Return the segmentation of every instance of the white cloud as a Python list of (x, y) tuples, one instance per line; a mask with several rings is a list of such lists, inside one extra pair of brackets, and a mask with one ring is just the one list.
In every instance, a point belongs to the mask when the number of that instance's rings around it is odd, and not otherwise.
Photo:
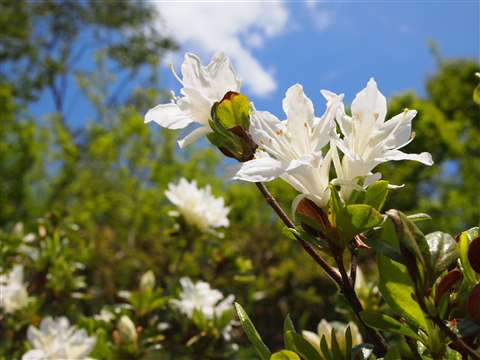
[(252, 54), (251, 49), (261, 47), (268, 38), (279, 35), (286, 29), (289, 13), (284, 3), (278, 2), (239, 2), (233, 1), (211, 2), (177, 2), (153, 2), (159, 11), (168, 33), (181, 44), (184, 50), (196, 53), (207, 62), (212, 54), (218, 50), (223, 49), (233, 62), (238, 76), (243, 78), (243, 83), (254, 95), (265, 95), (275, 90), (278, 85), (270, 73)]

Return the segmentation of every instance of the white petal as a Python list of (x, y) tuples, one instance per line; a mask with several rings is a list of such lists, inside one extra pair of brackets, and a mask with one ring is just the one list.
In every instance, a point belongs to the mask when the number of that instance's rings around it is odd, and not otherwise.
[(178, 141), (180, 148), (182, 148), (191, 144), (195, 142), (204, 135), (211, 131), (209, 127), (205, 126), (203, 126), (199, 128), (194, 130), (182, 139)]
[(402, 152), (398, 150), (390, 150), (385, 152), (381, 158), (375, 159), (380, 162), (383, 162), (392, 160), (396, 161), (403, 160), (411, 160), (420, 162), (426, 165), (433, 165), (433, 160), (431, 154), (427, 152), (424, 152), (420, 154), (407, 154)]
[(284, 170), (280, 161), (270, 158), (262, 158), (258, 159), (254, 159), (243, 163), (239, 163), (227, 166), (224, 176), (225, 181), (236, 180), (240, 180), (252, 182), (265, 182), (270, 181), (280, 176)]
[(373, 78), (371, 78), (367, 85), (367, 87), (358, 93), (353, 101), (351, 106), (352, 114), (358, 114), (360, 117), (374, 120), (376, 118), (377, 123), (381, 123), (385, 118), (387, 106), (386, 105), (386, 99), (377, 88), (377, 85)]
[(171, 129), (180, 129), (185, 127), (190, 124), (192, 120), (184, 114), (176, 104), (172, 103), (166, 104), (161, 104), (149, 110), (145, 116), (145, 123), (153, 121), (157, 123), (161, 126)]
[(298, 136), (303, 137), (306, 132), (306, 128), (305, 124), (311, 125), (314, 115), (313, 103), (311, 101), (304, 93), (303, 88), (299, 83), (287, 89), (286, 96), (283, 101), (283, 109), (288, 118), (287, 126), (287, 130), (293, 137)]

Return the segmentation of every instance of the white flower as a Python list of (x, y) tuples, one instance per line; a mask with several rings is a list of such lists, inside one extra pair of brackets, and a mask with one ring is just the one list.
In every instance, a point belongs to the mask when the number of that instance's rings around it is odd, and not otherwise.
[(22, 356), (22, 360), (59, 359), (89, 359), (88, 356), (93, 349), (96, 341), (96, 337), (89, 337), (85, 329), (78, 329), (74, 326), (70, 326), (67, 317), (61, 317), (56, 320), (49, 316), (41, 320), (40, 329), (30, 325), (27, 331), (27, 338), (33, 347), (33, 349), (29, 351)]
[(321, 118), (315, 117), (312, 101), (304, 94), (302, 85), (297, 84), (289, 88), (283, 101), (283, 108), (288, 120), (281, 121), (269, 112), (254, 111), (251, 115), (251, 127), (250, 132), (254, 141), (259, 145), (253, 160), (233, 165), (228, 168), (226, 174), (226, 180), (232, 180), (237, 179), (254, 182), (267, 181), (280, 177), (302, 193), (301, 197), (308, 196), (320, 206), (325, 206), (329, 198), (328, 185), (331, 156), (329, 151), (323, 158), (324, 147), (329, 143), (335, 131), (333, 119), (336, 109), (341, 103), (343, 95), (333, 97), (328, 101), (326, 112)]
[[(346, 115), (343, 106), (338, 111), (336, 119), (344, 136), (336, 139), (335, 144), (332, 148), (332, 157), (337, 177), (332, 183), (343, 185), (340, 193), (346, 201), (354, 189), (361, 190), (381, 178), (381, 174), (371, 172), (378, 164), (392, 160), (413, 160), (432, 166), (433, 162), (430, 154), (426, 152), (419, 154), (406, 154), (399, 150), (413, 140), (411, 128), (412, 120), (416, 114), (416, 110), (407, 110), (385, 122), (387, 106), (385, 97), (378, 91), (376, 82), (371, 78), (366, 88), (358, 93), (351, 105), (352, 117)], [(340, 164), (336, 145), (345, 155)], [(323, 92), (328, 100), (337, 96), (330, 92)], [(359, 186), (359, 181), (363, 181), (363, 186)]]
[(210, 284), (206, 282), (199, 281), (194, 284), (190, 278), (186, 277), (181, 277), (180, 282), (182, 287), (182, 291), (180, 294), (180, 300), (176, 299), (170, 300), (170, 304), (188, 317), (192, 319), (194, 310), (196, 309), (200, 311), (206, 319), (211, 319), (215, 316), (221, 316), (226, 311), (232, 308), (234, 299), (234, 295), (230, 295), (225, 298), (219, 290), (211, 289)]
[(228, 57), (225, 57), (222, 50), (212, 56), (210, 64), (205, 67), (196, 55), (189, 53), (185, 54), (185, 59), (181, 69), (183, 79), (176, 78), (182, 83), (183, 87), (180, 91), (184, 97), (177, 97), (173, 94), (172, 102), (168, 104), (161, 104), (149, 110), (145, 116), (145, 122), (155, 121), (162, 126), (171, 129), (181, 129), (194, 122), (204, 125), (193, 131), (183, 139), (179, 141), (180, 148), (186, 146), (194, 142), (207, 133), (211, 131), (208, 121), (210, 117), (211, 108), (214, 103), (220, 101), (228, 91), (233, 91), (238, 92), (241, 85), (241, 80), (236, 77), (231, 63)]
[(213, 233), (217, 235), (222, 236), (213, 231), (213, 228), (224, 226), (226, 227), (230, 224), (227, 216), (231, 208), (224, 206), (224, 198), (216, 198), (212, 195), (210, 185), (207, 185), (205, 188), (199, 189), (195, 179), (190, 184), (185, 178), (181, 178), (178, 184), (169, 183), (165, 194), (172, 203), (177, 206), (179, 212), (170, 212), (170, 214), (175, 216), (182, 215), (187, 223), (193, 226), (197, 226), (200, 230)]
[(23, 267), (20, 265), (15, 265), (11, 272), (5, 275), (0, 275), (0, 294), (1, 300), (0, 305), (6, 313), (12, 313), (25, 307), (30, 301), (26, 287), (23, 281)]
[(342, 354), (346, 354), (345, 332), (348, 326), (349, 326), (351, 330), (352, 340), (352, 347), (362, 343), (362, 337), (356, 324), (352, 322), (346, 324), (339, 322), (333, 322), (329, 323), (323, 318), (317, 327), (317, 333), (309, 331), (302, 331), (302, 336), (314, 346), (317, 351), (322, 354), (320, 346), (322, 338), (324, 335), (329, 348), (331, 348), (331, 336), (332, 328), (335, 329), (335, 336), (340, 349)]

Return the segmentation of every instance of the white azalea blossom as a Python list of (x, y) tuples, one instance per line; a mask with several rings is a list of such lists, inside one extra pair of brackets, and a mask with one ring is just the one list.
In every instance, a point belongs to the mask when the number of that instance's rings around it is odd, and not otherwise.
[(196, 309), (200, 311), (206, 319), (211, 319), (215, 316), (221, 316), (226, 311), (233, 307), (234, 296), (230, 295), (224, 298), (224, 296), (219, 290), (211, 288), (209, 283), (203, 281), (199, 281), (195, 283), (188, 277), (181, 277), (180, 282), (183, 291), (180, 294), (180, 299), (171, 299), (170, 304), (188, 317), (192, 319), (194, 310)]
[(211, 131), (208, 121), (210, 118), (211, 108), (214, 103), (220, 101), (228, 91), (238, 92), (241, 85), (241, 80), (236, 76), (229, 58), (225, 56), (222, 50), (212, 56), (210, 64), (205, 67), (196, 55), (189, 53), (185, 54), (185, 58), (181, 68), (183, 79), (177, 78), (184, 87), (179, 91), (183, 97), (178, 97), (172, 93), (173, 98), (170, 104), (161, 104), (149, 110), (145, 116), (145, 122), (154, 121), (163, 127), (171, 129), (182, 129), (192, 123), (197, 123), (203, 126), (194, 130), (183, 139), (179, 141), (180, 148), (186, 146), (194, 142), (204, 135)]
[(325, 206), (329, 198), (328, 186), (331, 157), (330, 151), (323, 155), (324, 149), (331, 139), (335, 130), (333, 119), (337, 108), (341, 103), (343, 95), (333, 96), (328, 100), (326, 112), (321, 118), (315, 117), (312, 101), (304, 94), (302, 85), (297, 84), (289, 88), (283, 101), (283, 108), (288, 120), (281, 121), (269, 112), (254, 111), (251, 115), (251, 127), (250, 132), (254, 141), (259, 145), (253, 160), (233, 165), (228, 168), (226, 174), (226, 180), (232, 180), (237, 179), (254, 182), (267, 181), (280, 177), (302, 193), (301, 197), (309, 197), (320, 206)]
[[(407, 109), (402, 113), (395, 116), (386, 122), (387, 105), (385, 97), (378, 91), (376, 83), (372, 77), (368, 83), (366, 88), (358, 93), (351, 106), (352, 116), (347, 116), (342, 105), (337, 112), (336, 119), (344, 138), (337, 137), (332, 150), (332, 157), (337, 177), (333, 183), (342, 185), (341, 195), (346, 201), (354, 189), (361, 190), (381, 178), (381, 174), (371, 172), (378, 164), (392, 160), (415, 160), (427, 165), (433, 165), (432, 156), (426, 152), (419, 154), (408, 154), (399, 150), (413, 140), (411, 127), (412, 119), (416, 116), (416, 111)], [(327, 99), (336, 98), (336, 94), (329, 92), (323, 92)], [(345, 154), (340, 162), (336, 146)]]
[(213, 229), (219, 227), (225, 227), (229, 226), (229, 221), (227, 216), (231, 208), (224, 205), (224, 199), (220, 197), (216, 199), (212, 194), (210, 184), (203, 188), (199, 189), (195, 180), (188, 182), (185, 178), (181, 178), (178, 184), (169, 183), (165, 194), (172, 203), (177, 206), (179, 212), (173, 211), (168, 214), (175, 216), (183, 216), (186, 222), (190, 225), (198, 227), (200, 230), (213, 233), (219, 236)]
[(316, 333), (309, 331), (302, 331), (302, 336), (321, 354), (322, 354), (320, 346), (322, 338), (324, 335), (329, 348), (331, 348), (331, 335), (332, 329), (335, 329), (335, 336), (340, 349), (342, 354), (346, 354), (345, 332), (348, 326), (349, 326), (351, 330), (352, 340), (352, 347), (361, 344), (363, 340), (358, 328), (355, 323), (351, 322), (347, 324), (335, 321), (330, 323), (323, 318), (318, 325)]
[(7, 274), (0, 275), (0, 298), (1, 296), (0, 307), (7, 313), (12, 313), (27, 306), (30, 300), (25, 283), (24, 284), (23, 266), (19, 265), (15, 265), (12, 270)]
[(96, 342), (96, 337), (89, 337), (85, 329), (78, 329), (74, 326), (70, 326), (68, 319), (65, 317), (61, 317), (55, 320), (51, 316), (43, 318), (40, 324), (40, 329), (30, 325), (27, 331), (27, 338), (33, 348), (22, 356), (22, 360), (59, 359), (90, 359), (88, 356), (92, 351)]

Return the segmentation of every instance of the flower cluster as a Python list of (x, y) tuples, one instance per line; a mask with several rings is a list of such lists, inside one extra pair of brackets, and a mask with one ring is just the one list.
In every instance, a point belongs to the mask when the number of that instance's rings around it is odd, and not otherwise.
[(0, 307), (3, 308), (6, 313), (12, 313), (23, 308), (29, 304), (30, 298), (29, 300), (27, 289), (23, 279), (23, 267), (20, 265), (15, 265), (9, 274), (0, 275), (0, 292), (1, 298)]
[(194, 310), (199, 310), (206, 319), (210, 319), (221, 316), (226, 311), (233, 308), (234, 295), (228, 295), (225, 299), (222, 293), (218, 290), (211, 288), (209, 283), (201, 281), (194, 283), (189, 277), (184, 277), (179, 280), (182, 287), (182, 291), (180, 294), (180, 299), (171, 299), (170, 304), (191, 319), (193, 316)]
[(68, 319), (65, 317), (61, 317), (55, 320), (51, 317), (45, 317), (40, 324), (40, 329), (30, 325), (27, 331), (27, 338), (33, 348), (22, 356), (22, 360), (59, 359), (91, 359), (87, 357), (92, 351), (96, 342), (96, 337), (89, 337), (85, 329), (78, 329), (74, 326), (70, 326)]
[(230, 224), (227, 216), (231, 208), (225, 206), (223, 198), (216, 198), (212, 195), (210, 185), (199, 189), (195, 180), (188, 182), (185, 178), (181, 178), (178, 184), (169, 183), (165, 194), (170, 201), (177, 206), (178, 211), (171, 211), (169, 214), (173, 216), (182, 216), (189, 225), (198, 227), (200, 230), (213, 233), (220, 236), (220, 234), (215, 233), (213, 229), (219, 227), (226, 227)]
[[(330, 198), (329, 184), (340, 186), (340, 195), (346, 202), (354, 190), (362, 191), (381, 178), (381, 174), (371, 172), (378, 164), (392, 160), (414, 160), (430, 166), (433, 162), (430, 153), (410, 154), (399, 151), (413, 139), (411, 127), (412, 120), (416, 114), (416, 110), (407, 110), (385, 122), (387, 109), (386, 100), (372, 77), (364, 89), (358, 93), (351, 106), (352, 116), (346, 114), (343, 102), (343, 94), (339, 95), (326, 90), (321, 91), (327, 102), (325, 113), (320, 117), (315, 116), (313, 103), (305, 94), (301, 85), (297, 84), (288, 89), (283, 104), (286, 120), (280, 120), (269, 112), (253, 110), (250, 115), (251, 125), (249, 133), (258, 146), (253, 159), (229, 166), (225, 175), (226, 180), (236, 179), (253, 182), (268, 181), (280, 177), (301, 193), (293, 202), (293, 209), (305, 196), (321, 207), (326, 206)], [(183, 128), (193, 121), (205, 125), (193, 132), (180, 142), (180, 146), (185, 146), (212, 130), (208, 123), (213, 106), (222, 99), (227, 92), (240, 90), (240, 81), (236, 77), (230, 62), (221, 51), (213, 56), (210, 64), (205, 68), (194, 54), (186, 54), (182, 69), (184, 98), (174, 98), (174, 103), (158, 106), (146, 113), (145, 122), (153, 120), (167, 128)], [(332, 177), (332, 165), (335, 173)]]

